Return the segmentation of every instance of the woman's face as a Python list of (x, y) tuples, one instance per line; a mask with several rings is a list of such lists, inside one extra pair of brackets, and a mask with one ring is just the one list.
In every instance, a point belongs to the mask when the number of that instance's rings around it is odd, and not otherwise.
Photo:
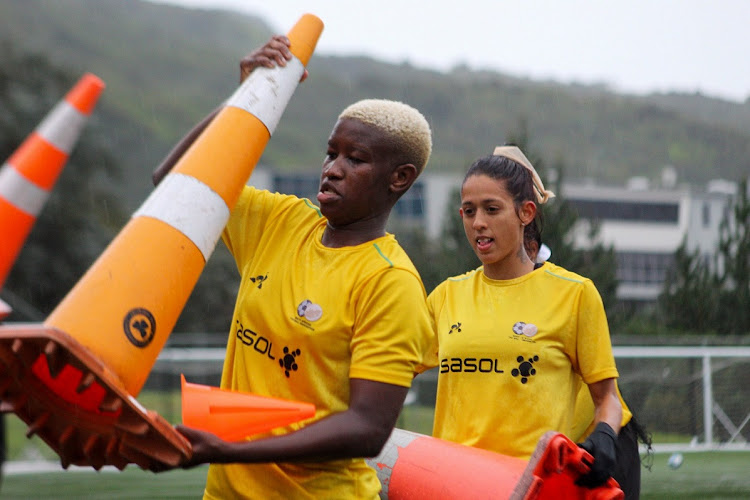
[(529, 261), (523, 246), (523, 223), (531, 221), (535, 214), (535, 206), (533, 202), (525, 202), (517, 213), (512, 195), (507, 190), (505, 180), (497, 180), (483, 174), (468, 177), (462, 186), (460, 213), (468, 241), (484, 267), (485, 275), (495, 279), (509, 279), (514, 271), (518, 269), (518, 265)]
[(391, 148), (382, 133), (373, 127), (357, 120), (345, 118), (337, 122), (329, 138), (321, 176), (320, 190), (317, 197), (322, 212), (334, 227), (343, 226), (373, 218), (389, 210), (389, 180), (392, 169), (390, 163)]

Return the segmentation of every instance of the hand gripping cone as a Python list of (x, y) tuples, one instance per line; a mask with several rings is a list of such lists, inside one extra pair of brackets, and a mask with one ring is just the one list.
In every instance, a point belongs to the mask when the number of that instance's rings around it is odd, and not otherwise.
[(0, 358), (10, 375), (0, 387), (0, 398), (11, 402), (16, 413), (29, 424), (29, 434), (39, 434), (60, 456), (63, 465), (114, 465), (121, 468), (132, 462), (144, 469), (158, 470), (179, 465), (191, 454), (189, 442), (157, 414), (142, 407), (136, 399), (214, 247), (242, 188), (253, 170), (300, 79), (322, 31), (322, 21), (309, 14), (302, 17), (288, 34), (294, 59), (282, 68), (258, 68), (246, 79), (184, 155), (95, 262), (40, 327), (0, 328)]
[(66, 95), (47, 115), (39, 125), (24, 141), (0, 169), (0, 290), (11, 268), (46, 201), (74, 146), (105, 85), (97, 76), (88, 73), (83, 75), (75, 85)]
[(183, 425), (210, 432), (227, 441), (235, 441), (279, 427), (313, 417), (315, 413), (315, 406), (312, 404), (233, 391), (187, 382), (183, 374), (181, 378), (182, 398), (182, 419)]
[(375, 469), (382, 486), (380, 499), (397, 500), (452, 500), (456, 498), (485, 498), (519, 500), (622, 500), (625, 496), (616, 481), (611, 478), (602, 486), (592, 489), (576, 486), (574, 480), (589, 471), (590, 455), (562, 434), (550, 431), (542, 436), (529, 460), (513, 457), (396, 428), (378, 456), (367, 460), (368, 464)]

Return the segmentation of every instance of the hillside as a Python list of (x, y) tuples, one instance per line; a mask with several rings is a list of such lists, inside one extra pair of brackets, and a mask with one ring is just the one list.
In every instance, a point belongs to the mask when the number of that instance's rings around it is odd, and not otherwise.
[[(551, 163), (564, 162), (567, 178), (592, 177), (604, 182), (621, 182), (634, 174), (657, 178), (663, 165), (674, 165), (681, 181), (699, 184), (716, 177), (736, 179), (750, 172), (750, 103), (738, 104), (692, 95), (629, 96), (613, 93), (604, 88), (531, 81), (493, 72), (474, 72), (458, 67), (447, 74), (390, 64), (367, 58), (337, 57), (315, 54), (309, 66), (311, 77), (298, 88), (261, 161), (281, 170), (317, 170), (328, 132), (341, 107), (357, 99), (372, 96), (403, 100), (423, 110), (434, 128), (435, 146), (430, 168), (438, 171), (461, 170), (473, 159), (512, 137), (527, 133), (535, 153)], [(0, 2), (0, 40), (18, 51), (38, 53), (67, 69), (75, 77), (88, 70), (102, 77), (108, 85), (96, 113), (101, 132), (108, 137), (126, 172), (117, 186), (127, 210), (133, 210), (151, 190), (150, 173), (182, 133), (230, 94), (237, 84), (237, 62), (242, 55), (267, 40), (271, 33), (263, 19), (230, 12), (195, 10), (134, 0), (29, 0)]]

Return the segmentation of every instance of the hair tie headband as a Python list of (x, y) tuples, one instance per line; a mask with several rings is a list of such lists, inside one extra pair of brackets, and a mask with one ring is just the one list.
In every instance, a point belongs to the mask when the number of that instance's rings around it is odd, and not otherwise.
[(493, 156), (501, 156), (510, 159), (529, 170), (531, 174), (537, 200), (538, 204), (544, 204), (551, 198), (556, 197), (552, 191), (546, 190), (538, 174), (531, 163), (520, 149), (515, 146), (497, 146), (493, 152)]

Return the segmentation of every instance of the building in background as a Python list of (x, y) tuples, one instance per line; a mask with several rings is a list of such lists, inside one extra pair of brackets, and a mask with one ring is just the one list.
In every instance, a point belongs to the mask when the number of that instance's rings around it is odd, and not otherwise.
[[(703, 189), (695, 189), (678, 183), (673, 169), (668, 167), (663, 170), (660, 182), (654, 185), (644, 177), (633, 177), (623, 186), (601, 185), (589, 180), (564, 183), (560, 194), (577, 209), (580, 221), (575, 229), (574, 242), (581, 249), (599, 242), (614, 248), (617, 260), (618, 299), (638, 305), (654, 302), (660, 293), (677, 249), (685, 240), (690, 251), (698, 250), (708, 262), (712, 259), (718, 245), (720, 223), (729, 210), (731, 197), (736, 193), (737, 183), (721, 180), (712, 181)], [(412, 226), (424, 230), (427, 237), (433, 240), (439, 238), (447, 217), (451, 215), (450, 206), (454, 191), (462, 182), (463, 174), (453, 174), (425, 172), (399, 201), (392, 213), (400, 228)], [(319, 172), (305, 173), (274, 173), (260, 166), (254, 172), (251, 182), (257, 187), (309, 198), (314, 202), (319, 183)], [(592, 223), (598, 225), (598, 241), (590, 241), (589, 232)], [(458, 217), (457, 205), (454, 214)]]

